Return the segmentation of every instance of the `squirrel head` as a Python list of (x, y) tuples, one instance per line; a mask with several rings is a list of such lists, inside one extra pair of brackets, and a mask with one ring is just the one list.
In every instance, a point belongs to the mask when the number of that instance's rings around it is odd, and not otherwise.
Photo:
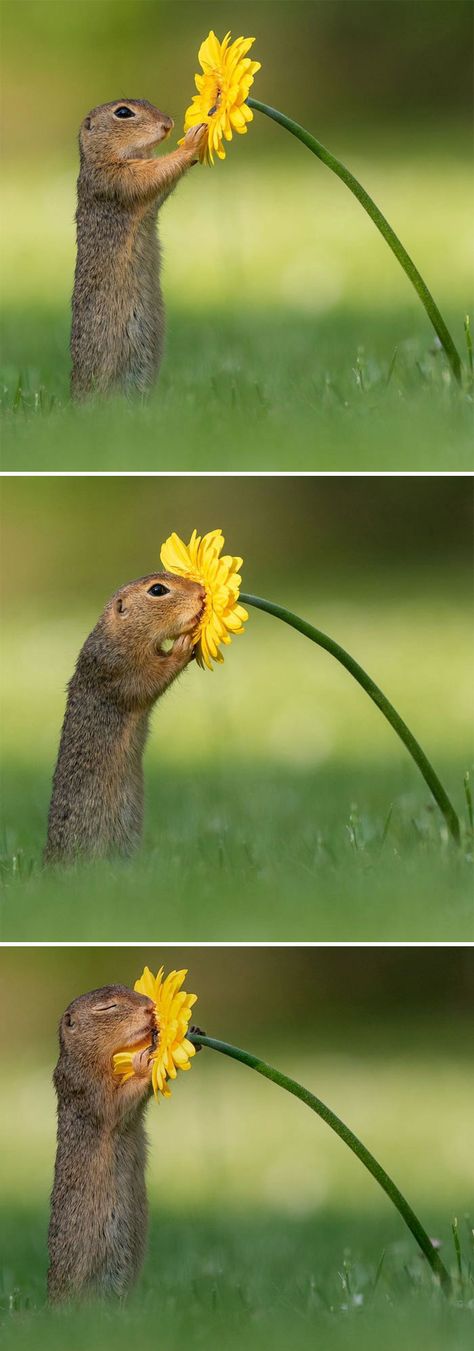
[(117, 159), (138, 158), (147, 158), (150, 153), (173, 129), (174, 123), (172, 118), (155, 107), (145, 99), (123, 99), (98, 106), (90, 111), (81, 124), (79, 135), (81, 158), (98, 162)]
[(152, 1000), (121, 985), (110, 985), (92, 991), (75, 999), (64, 1012), (59, 1026), (59, 1035), (63, 1072), (68, 1063), (71, 1068), (70, 1080), (80, 1087), (82, 1078), (90, 1075), (95, 1079), (104, 1079), (113, 1075), (112, 1062), (113, 1055), (120, 1050), (130, 1047), (141, 1048), (152, 1043), (156, 1035), (155, 1008)]
[(130, 651), (131, 660), (138, 666), (141, 654), (145, 661), (152, 653), (160, 654), (163, 643), (193, 632), (203, 611), (206, 598), (205, 588), (199, 583), (170, 573), (163, 572), (149, 575), (127, 584), (113, 596), (104, 613), (104, 624), (108, 638), (119, 642), (121, 651), (127, 647)]

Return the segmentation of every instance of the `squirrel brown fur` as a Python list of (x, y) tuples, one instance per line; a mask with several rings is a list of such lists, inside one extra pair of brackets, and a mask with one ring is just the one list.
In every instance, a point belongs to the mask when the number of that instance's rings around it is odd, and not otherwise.
[[(120, 985), (109, 985), (75, 999), (64, 1013), (59, 1027), (60, 1053), (53, 1077), (58, 1101), (57, 1149), (48, 1240), (49, 1255), (48, 1294), (52, 1302), (89, 1295), (125, 1295), (138, 1277), (144, 1256), (147, 1231), (147, 1204), (145, 1182), (146, 1143), (143, 1116), (151, 1090), (151, 1065), (149, 1051), (156, 1039), (155, 1011), (153, 1001)], [(112, 1056), (119, 1050), (136, 1047), (133, 1059), (134, 1076), (124, 1082), (114, 1074)]]
[[(72, 860), (76, 855), (93, 856), (132, 852), (139, 842), (143, 823), (143, 775), (142, 760), (152, 706), (193, 658), (194, 650), (193, 636), (205, 603), (205, 590), (199, 583), (168, 573), (155, 573), (124, 585), (109, 601), (79, 655), (74, 674), (70, 682), (50, 804), (45, 861)], [(171, 651), (164, 651), (163, 643), (173, 640)]]
[(164, 313), (160, 282), (160, 257), (156, 226), (157, 212), (184, 173), (199, 160), (199, 149), (208, 128), (203, 124), (188, 130), (183, 144), (165, 156), (154, 158), (151, 151), (171, 132), (174, 120), (143, 99), (123, 99), (95, 107), (83, 120), (79, 132), (80, 164), (77, 191), (77, 256), (73, 296), (71, 345), (72, 367), (71, 391), (76, 398), (117, 389), (146, 392), (156, 379), (163, 349)]

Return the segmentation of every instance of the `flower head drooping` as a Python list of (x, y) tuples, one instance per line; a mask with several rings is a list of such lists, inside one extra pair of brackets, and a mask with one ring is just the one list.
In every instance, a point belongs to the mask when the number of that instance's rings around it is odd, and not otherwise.
[[(195, 1055), (196, 1047), (186, 1038), (192, 1009), (198, 995), (185, 993), (181, 988), (188, 970), (173, 971), (163, 980), (163, 966), (155, 978), (149, 968), (145, 967), (142, 976), (135, 982), (134, 990), (151, 998), (155, 1005), (155, 1018), (158, 1035), (157, 1048), (151, 1048), (150, 1055), (152, 1062), (152, 1083), (155, 1097), (160, 1093), (165, 1097), (171, 1096), (167, 1080), (176, 1078), (178, 1069), (189, 1070), (191, 1058)], [(133, 1058), (139, 1048), (116, 1053), (113, 1058), (114, 1071), (124, 1082), (134, 1075)]]
[(194, 530), (187, 546), (174, 532), (162, 546), (160, 558), (166, 571), (200, 582), (206, 589), (206, 603), (195, 634), (197, 663), (203, 668), (212, 669), (212, 661), (223, 662), (223, 656), (219, 649), (221, 644), (229, 645), (232, 636), (243, 632), (243, 626), (248, 617), (247, 611), (238, 603), (241, 582), (240, 569), (243, 561), (240, 557), (220, 556), (224, 543), (222, 531), (217, 529), (201, 537)]
[(252, 60), (246, 55), (256, 39), (240, 37), (230, 44), (230, 32), (219, 42), (213, 30), (202, 44), (197, 57), (204, 73), (195, 75), (195, 83), (198, 91), (185, 113), (184, 131), (203, 122), (208, 125), (208, 137), (202, 142), (201, 159), (214, 164), (214, 151), (221, 160), (226, 157), (223, 140), (231, 141), (233, 131), (242, 134), (247, 133), (247, 124), (253, 120), (253, 113), (246, 102), (255, 74), (261, 67), (261, 63)]

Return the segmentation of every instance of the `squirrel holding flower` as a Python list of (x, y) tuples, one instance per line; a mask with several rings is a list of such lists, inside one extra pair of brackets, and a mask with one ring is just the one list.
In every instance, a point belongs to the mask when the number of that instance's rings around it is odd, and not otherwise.
[[(169, 1040), (177, 1038), (176, 1025), (163, 1026), (156, 998), (143, 988), (143, 977), (133, 990), (117, 984), (96, 989), (73, 1000), (63, 1014), (59, 1028), (60, 1055), (53, 1075), (58, 1104), (57, 1147), (48, 1238), (49, 1259), (48, 1294), (51, 1303), (92, 1295), (124, 1297), (136, 1281), (143, 1261), (147, 1234), (147, 1202), (145, 1180), (146, 1144), (143, 1115), (153, 1090), (153, 1067), (156, 1056), (168, 1054)], [(182, 1014), (179, 977), (187, 974), (172, 972), (161, 987), (175, 1012), (170, 980)], [(115, 1065), (124, 1055), (129, 1063), (125, 1076)], [(184, 994), (187, 1012), (196, 997)], [(152, 986), (157, 986), (161, 972), (155, 981), (145, 967), (144, 976), (150, 976)], [(182, 1030), (179, 1046), (183, 1050), (187, 1025)], [(176, 1066), (178, 1052), (175, 1044), (173, 1056)], [(189, 1032), (200, 1033), (200, 1029), (192, 1025)]]
[[(58, 1101), (57, 1149), (48, 1239), (49, 1256), (48, 1295), (52, 1303), (85, 1295), (124, 1296), (137, 1279), (144, 1257), (147, 1231), (147, 1203), (145, 1183), (146, 1139), (144, 1129), (144, 1110), (152, 1092), (150, 1049), (157, 1038), (154, 1001), (121, 985), (110, 985), (76, 998), (64, 1012), (59, 1028), (60, 1054), (53, 1077)], [(133, 1049), (133, 1075), (124, 1082), (114, 1075), (113, 1054), (125, 1047)]]
[(205, 606), (206, 588), (189, 578), (166, 572), (151, 574), (123, 586), (113, 595), (81, 650), (69, 688), (49, 811), (45, 862), (71, 861), (76, 856), (102, 856), (115, 853), (130, 854), (139, 843), (142, 831), (144, 798), (142, 761), (152, 707), (193, 659), (196, 628)]
[(146, 393), (157, 377), (162, 355), (164, 330), (164, 310), (160, 282), (160, 254), (156, 226), (158, 211), (186, 171), (198, 162), (208, 129), (204, 123), (189, 128), (181, 145), (165, 156), (154, 158), (152, 152), (171, 132), (174, 120), (143, 99), (121, 99), (95, 107), (84, 118), (79, 132), (80, 166), (77, 188), (77, 256), (72, 304), (71, 354), (72, 358), (71, 392), (75, 399), (116, 390)]

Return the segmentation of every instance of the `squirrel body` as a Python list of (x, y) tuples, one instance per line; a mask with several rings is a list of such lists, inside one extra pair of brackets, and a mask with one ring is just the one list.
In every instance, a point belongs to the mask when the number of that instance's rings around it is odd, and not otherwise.
[[(138, 1277), (144, 1256), (147, 1231), (147, 1204), (145, 1182), (146, 1143), (143, 1116), (151, 1091), (151, 1065), (149, 1052), (157, 1036), (153, 1001), (117, 984), (90, 992), (73, 1001), (63, 1015), (59, 1028), (60, 1052), (54, 1075), (58, 1104), (57, 1148), (48, 1240), (49, 1257), (48, 1294), (52, 1302), (88, 1295), (125, 1295)], [(133, 1058), (134, 1076), (125, 1082), (114, 1076), (112, 1060), (115, 1051), (137, 1047)]]
[[(158, 573), (130, 582), (113, 595), (82, 648), (69, 687), (50, 804), (45, 861), (69, 861), (77, 855), (102, 856), (115, 852), (129, 854), (139, 844), (143, 822), (144, 798), (142, 759), (153, 705), (190, 662), (194, 651), (193, 635), (205, 602), (205, 590), (199, 583), (167, 573)], [(171, 651), (164, 651), (163, 643), (172, 641)]]
[(200, 126), (187, 133), (183, 144), (165, 156), (154, 158), (151, 151), (171, 132), (174, 120), (145, 100), (124, 100), (97, 106), (83, 120), (79, 133), (80, 167), (77, 189), (77, 255), (72, 306), (71, 354), (72, 358), (71, 392), (75, 398), (116, 390), (146, 392), (155, 380), (161, 360), (164, 330), (164, 310), (160, 284), (160, 254), (156, 226), (158, 210), (186, 171), (199, 160), (199, 144), (206, 129)]

